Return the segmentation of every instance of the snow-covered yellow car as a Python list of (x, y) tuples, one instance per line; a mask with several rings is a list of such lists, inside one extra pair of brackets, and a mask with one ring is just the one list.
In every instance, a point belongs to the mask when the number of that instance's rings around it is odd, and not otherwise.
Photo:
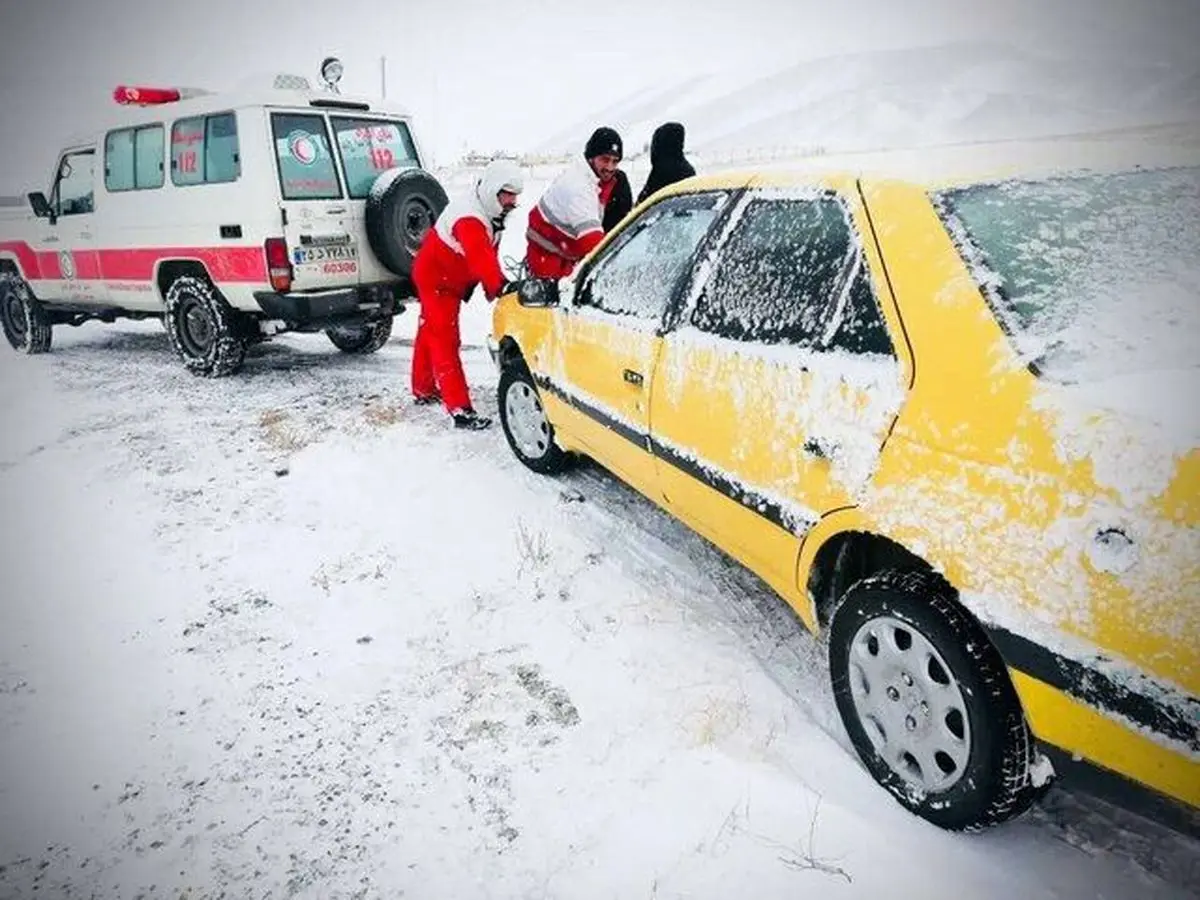
[(1033, 170), (925, 183), (822, 170), (695, 177), (649, 197), (564, 282), (534, 284), (497, 302), (490, 345), (498, 367), (501, 425), (516, 456), (535, 472), (554, 473), (578, 453), (592, 458), (761, 576), (827, 641), (834, 696), (849, 739), (872, 776), (912, 812), (946, 829), (973, 829), (1004, 821), (1027, 809), (1056, 777), (1153, 806), (1153, 814), (1191, 831), (1200, 805), (1200, 404), (1200, 159), (1194, 145), (1168, 147), (1154, 165), (1140, 166), (1152, 143), (1134, 142), (1085, 171)]

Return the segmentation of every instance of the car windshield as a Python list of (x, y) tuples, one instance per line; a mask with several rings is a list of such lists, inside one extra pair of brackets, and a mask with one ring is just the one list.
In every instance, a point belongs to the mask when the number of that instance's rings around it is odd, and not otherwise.
[(1123, 375), (1197, 367), (1200, 332), (1200, 168), (1178, 168), (978, 185), (936, 194), (935, 202), (991, 306), (1023, 358), (1039, 376), (1062, 383), (1086, 383)]

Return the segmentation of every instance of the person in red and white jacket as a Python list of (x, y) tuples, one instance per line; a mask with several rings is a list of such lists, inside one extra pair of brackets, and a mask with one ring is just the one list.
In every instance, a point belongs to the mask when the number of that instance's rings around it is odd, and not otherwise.
[(619, 185), (618, 168), (623, 155), (622, 139), (613, 128), (601, 127), (594, 132), (585, 146), (584, 160), (563, 171), (548, 187), (528, 216), (526, 266), (533, 278), (558, 279), (570, 275), (578, 262), (600, 243), (606, 233), (604, 223), (606, 211)]
[(524, 185), (523, 173), (515, 162), (501, 159), (489, 163), (471, 191), (451, 201), (428, 231), (414, 259), (413, 275), (421, 310), (413, 349), (411, 386), (416, 403), (443, 403), (453, 418), (456, 427), (476, 429), (487, 428), (492, 422), (473, 410), (460, 356), (459, 317), (462, 305), (479, 284), (490, 301), (516, 287), (500, 266), (497, 250), (506, 215), (516, 206)]

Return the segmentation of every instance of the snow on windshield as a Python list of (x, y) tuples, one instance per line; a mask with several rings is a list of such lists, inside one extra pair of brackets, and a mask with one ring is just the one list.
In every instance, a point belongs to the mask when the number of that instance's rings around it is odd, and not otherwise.
[(965, 258), (1023, 359), (1043, 378), (1065, 384), (1086, 383), (1119, 376), (1196, 367), (1200, 320), (1200, 168), (1185, 168), (979, 185), (945, 192), (935, 198)]

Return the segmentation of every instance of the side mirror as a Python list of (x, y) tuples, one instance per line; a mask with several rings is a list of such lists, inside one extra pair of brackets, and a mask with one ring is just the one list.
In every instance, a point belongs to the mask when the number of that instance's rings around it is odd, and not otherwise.
[(41, 218), (51, 218), (51, 208), (44, 194), (40, 191), (35, 191), (28, 194), (28, 199), (35, 215)]
[(560, 299), (558, 284), (557, 280), (532, 278), (521, 281), (518, 291), (518, 301), (522, 306), (531, 307), (551, 307), (559, 305)]

